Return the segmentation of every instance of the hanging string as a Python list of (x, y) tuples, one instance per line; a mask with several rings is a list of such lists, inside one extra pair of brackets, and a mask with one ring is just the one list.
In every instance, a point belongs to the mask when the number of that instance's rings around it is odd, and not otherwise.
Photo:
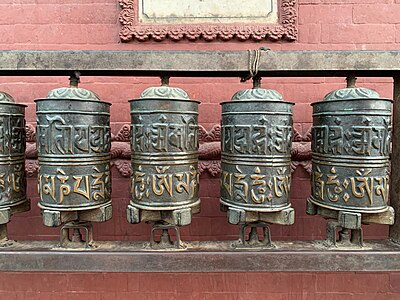
[(248, 62), (249, 74), (241, 78), (241, 82), (244, 82), (257, 76), (259, 69), (261, 54), (264, 51), (269, 51), (272, 49), (265, 47), (260, 47), (259, 49), (253, 50), (248, 50), (249, 56)]

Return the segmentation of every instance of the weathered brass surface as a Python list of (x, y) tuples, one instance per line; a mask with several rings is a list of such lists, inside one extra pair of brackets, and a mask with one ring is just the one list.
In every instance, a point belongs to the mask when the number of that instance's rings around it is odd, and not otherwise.
[(0, 228), (0, 237), (3, 241), (7, 241), (7, 231), (6, 224), (10, 221), (12, 214), (26, 211), (30, 209), (30, 204), (26, 194), (25, 157), (25, 150), (26, 146), (25, 141), (25, 105), (16, 104), (13, 98), (8, 93), (0, 92)]
[(350, 82), (347, 88), (331, 92), (325, 96), (324, 100), (313, 104), (312, 153), (312, 194), (309, 200), (319, 206), (335, 210), (342, 210), (361, 213), (379, 213), (388, 210), (389, 186), (389, 160), (391, 137), (391, 113), (392, 99), (382, 99), (376, 91), (364, 88), (357, 88)]
[[(98, 96), (92, 92), (78, 87), (76, 79), (71, 78), (71, 86), (67, 88), (61, 88), (50, 91), (47, 98), (35, 100), (37, 107), (37, 142), (39, 169), (38, 178), (38, 187), (40, 199), (39, 205), (43, 210), (44, 223), (48, 226), (58, 226), (65, 219), (70, 218), (70, 212), (98, 209), (99, 214), (105, 215), (104, 208), (110, 206), (111, 198), (110, 152), (111, 141), (110, 132), (110, 104), (99, 100)], [(106, 218), (99, 218), (99, 221), (104, 221), (112, 216), (109, 210)], [(79, 213), (72, 220), (79, 219)]]
[(28, 201), (26, 195), (25, 159), (25, 109), (25, 105), (16, 104), (13, 98), (6, 93), (0, 92), (0, 208), (7, 208), (20, 205)]
[(199, 185), (198, 158), (198, 101), (190, 100), (186, 92), (178, 88), (168, 87), (166, 79), (163, 79), (163, 86), (146, 89), (138, 99), (131, 100), (131, 155), (132, 167), (131, 188), (132, 198), (128, 207), (127, 216), (129, 222), (136, 223), (143, 221), (152, 221), (156, 222), (163, 221), (169, 224), (180, 225), (186, 225), (191, 223), (191, 215), (199, 210), (200, 199), (198, 195)]
[[(222, 134), (221, 141), (222, 145), (221, 166), (221, 204), (227, 207), (229, 222), (233, 224), (262, 221), (261, 213), (276, 213), (288, 209), (292, 211), (290, 207), (291, 163), (292, 119), (292, 103), (284, 102), (281, 95), (275, 91), (260, 88), (256, 79), (254, 88), (240, 91), (233, 96), (232, 101), (222, 103)], [(293, 224), (293, 214), (288, 213), (291, 217), (284, 224)], [(256, 220), (254, 218), (254, 212), (259, 213)]]

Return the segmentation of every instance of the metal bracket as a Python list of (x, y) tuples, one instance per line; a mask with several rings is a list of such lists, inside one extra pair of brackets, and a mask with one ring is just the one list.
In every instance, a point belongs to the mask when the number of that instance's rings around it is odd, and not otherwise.
[[(233, 244), (233, 247), (237, 249), (254, 249), (261, 248), (259, 249), (269, 248), (273, 248), (273, 245), (271, 239), (270, 229), (267, 223), (261, 222), (254, 222), (248, 223), (240, 224), (239, 235), (239, 240)], [(257, 231), (258, 228), (262, 228), (262, 233), (261, 240)], [(246, 237), (246, 228), (250, 227), (250, 231), (248, 239)]]
[[(328, 220), (326, 228), (326, 240), (325, 242), (328, 247), (354, 247), (354, 246), (362, 248), (363, 246), (363, 234), (361, 226), (356, 229), (351, 229), (343, 227), (338, 221), (334, 220)], [(339, 239), (337, 239), (336, 233), (339, 228)]]
[[(83, 247), (89, 248), (93, 246), (93, 227), (91, 222), (81, 222), (73, 221), (65, 224), (61, 227), (60, 232), (60, 247), (65, 248), (79, 248)], [(85, 239), (82, 238), (81, 229), (85, 232)], [(71, 230), (72, 231), (71, 238), (70, 236)]]
[[(150, 244), (151, 248), (160, 250), (161, 249), (169, 249), (174, 248), (179, 249), (183, 248), (182, 242), (181, 241), (179, 227), (175, 225), (162, 223), (157, 223), (157, 222), (152, 224), (150, 238)], [(169, 230), (173, 230), (175, 232), (176, 236), (176, 240), (172, 242)], [(160, 240), (158, 241), (155, 240), (155, 232), (157, 231), (160, 230), (161, 232)]]

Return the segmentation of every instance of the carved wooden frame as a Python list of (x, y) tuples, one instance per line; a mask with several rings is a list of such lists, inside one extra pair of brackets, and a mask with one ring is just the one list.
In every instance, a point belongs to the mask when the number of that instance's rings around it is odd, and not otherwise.
[(127, 42), (132, 40), (145, 41), (152, 39), (156, 41), (162, 41), (166, 39), (170, 39), (174, 41), (185, 39), (192, 41), (197, 40), (201, 38), (206, 41), (221, 40), (227, 41), (235, 38), (242, 41), (247, 40), (261, 41), (267, 39), (274, 41), (281, 40), (293, 41), (297, 39), (297, 4), (298, 0), (278, 0), (278, 24), (247, 24), (243, 23), (239, 24), (176, 24), (172, 25), (168, 24), (164, 25), (160, 24), (154, 25), (153, 24), (145, 25), (140, 24), (138, 18), (138, 0), (118, 0), (122, 9), (119, 16), (119, 20), (122, 25), (119, 35), (122, 42)]

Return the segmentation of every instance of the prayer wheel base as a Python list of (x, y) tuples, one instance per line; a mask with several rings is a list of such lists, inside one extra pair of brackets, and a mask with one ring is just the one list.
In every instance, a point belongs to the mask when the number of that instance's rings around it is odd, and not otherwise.
[(128, 222), (132, 224), (136, 224), (142, 222), (163, 222), (172, 225), (176, 226), (180, 226), (189, 225), (192, 220), (192, 215), (200, 212), (200, 204), (196, 205), (192, 207), (180, 209), (162, 210), (152, 210), (140, 209), (129, 204), (127, 210), (127, 218)]
[(111, 202), (91, 210), (75, 211), (59, 211), (47, 209), (42, 210), (43, 222), (45, 226), (54, 227), (62, 226), (61, 225), (72, 221), (93, 222), (104, 222), (110, 220), (112, 217), (112, 209)]
[[(306, 213), (310, 215), (319, 215), (328, 220), (326, 227), (326, 239), (323, 243), (328, 247), (340, 247), (344, 248), (359, 247), (363, 247), (363, 241), (362, 224), (368, 225), (369, 224), (394, 225), (394, 209), (390, 206), (383, 212), (371, 214), (373, 213), (348, 212), (350, 211), (329, 209), (329, 208), (319, 206), (308, 199)], [(337, 239), (337, 230), (340, 230), (338, 235)]]
[(272, 224), (287, 225), (292, 225), (294, 222), (295, 212), (293, 208), (289, 207), (284, 209), (280, 211), (266, 212), (248, 211), (241, 209), (226, 206), (221, 203), (221, 211), (227, 212), (228, 220), (229, 223), (235, 225), (248, 223), (261, 222)]

